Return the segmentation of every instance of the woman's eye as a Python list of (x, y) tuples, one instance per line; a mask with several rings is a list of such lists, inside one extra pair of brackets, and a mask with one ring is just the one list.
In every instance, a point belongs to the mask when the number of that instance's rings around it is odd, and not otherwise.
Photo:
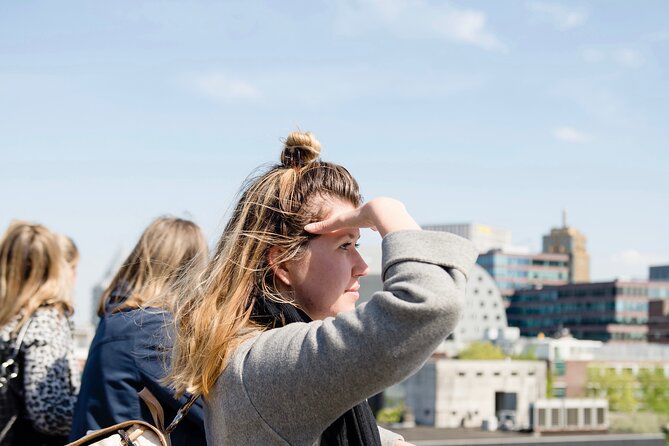
[(352, 247), (356, 248), (356, 249), (360, 247), (359, 243), (355, 243), (347, 242), (340, 246), (340, 249), (344, 250), (348, 250)]

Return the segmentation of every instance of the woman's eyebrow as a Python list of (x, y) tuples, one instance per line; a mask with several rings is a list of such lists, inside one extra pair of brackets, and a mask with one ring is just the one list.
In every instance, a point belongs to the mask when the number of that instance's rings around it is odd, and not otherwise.
[(356, 231), (353, 229), (342, 229), (342, 230), (341, 236), (340, 234), (338, 238), (341, 239), (347, 239), (356, 241), (360, 239), (360, 233)]

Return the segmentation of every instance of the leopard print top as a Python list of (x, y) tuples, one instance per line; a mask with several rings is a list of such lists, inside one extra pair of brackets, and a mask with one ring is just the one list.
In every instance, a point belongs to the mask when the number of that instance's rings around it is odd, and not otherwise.
[[(74, 408), (80, 384), (80, 375), (74, 358), (73, 347), (73, 322), (54, 307), (45, 306), (37, 309), (32, 317), (21, 347), (24, 357), (22, 367), (26, 416), (36, 430), (47, 435), (69, 435)], [(0, 342), (10, 342), (10, 336), (21, 315), (19, 315), (0, 329)]]

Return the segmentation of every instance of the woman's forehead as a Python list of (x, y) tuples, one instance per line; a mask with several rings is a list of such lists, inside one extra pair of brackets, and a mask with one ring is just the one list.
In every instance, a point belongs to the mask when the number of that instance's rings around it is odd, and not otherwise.
[(321, 199), (322, 200), (320, 205), (321, 211), (324, 215), (324, 218), (329, 218), (337, 214), (355, 209), (355, 206), (349, 202), (343, 199), (339, 198), (326, 197)]

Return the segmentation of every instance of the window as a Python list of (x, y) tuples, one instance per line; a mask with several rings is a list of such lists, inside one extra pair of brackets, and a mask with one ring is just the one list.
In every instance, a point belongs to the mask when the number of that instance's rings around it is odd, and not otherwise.
[(567, 426), (577, 426), (578, 424), (578, 409), (576, 408), (568, 408), (567, 411)]

